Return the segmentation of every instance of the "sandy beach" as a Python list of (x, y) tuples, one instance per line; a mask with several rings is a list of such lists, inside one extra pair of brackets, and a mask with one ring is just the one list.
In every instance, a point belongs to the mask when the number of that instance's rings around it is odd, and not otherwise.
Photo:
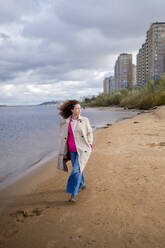
[[(94, 135), (94, 148), (92, 154), (85, 170), (86, 184), (87, 188), (79, 193), (76, 204), (68, 202), (69, 196), (65, 191), (67, 179), (70, 174), (60, 171), (56, 171), (56, 158), (50, 161), (13, 185), (0, 192), (1, 211), (0, 222), (0, 248), (80, 248), (92, 247), (123, 248), (165, 248), (165, 127), (165, 106), (161, 106), (156, 109), (145, 112), (130, 119), (124, 120), (104, 128), (98, 129)], [(71, 164), (69, 164), (69, 173), (71, 170)]]

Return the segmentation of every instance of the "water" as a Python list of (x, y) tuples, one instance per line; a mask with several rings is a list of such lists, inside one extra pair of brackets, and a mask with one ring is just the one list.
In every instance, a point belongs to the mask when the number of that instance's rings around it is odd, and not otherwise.
[[(58, 114), (57, 106), (33, 106), (21, 107), (16, 107), (0, 108), (0, 190), (26, 173), (40, 165), (44, 162), (57, 155), (59, 146), (59, 125), (61, 118)], [(94, 129), (98, 127), (103, 126), (108, 123), (113, 123), (122, 118), (128, 118), (136, 114), (136, 112), (126, 111), (98, 110), (98, 109), (89, 108), (81, 111), (83, 115), (88, 117), (93, 128)]]

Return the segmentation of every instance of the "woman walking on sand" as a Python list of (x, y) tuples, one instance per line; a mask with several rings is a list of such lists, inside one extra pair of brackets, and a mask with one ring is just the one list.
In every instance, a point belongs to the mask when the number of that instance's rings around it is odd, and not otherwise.
[(66, 163), (67, 161), (71, 160), (72, 164), (72, 171), (69, 177), (67, 184), (66, 192), (71, 194), (69, 201), (72, 202), (76, 202), (76, 197), (79, 191), (83, 190), (86, 186), (85, 184), (84, 169), (92, 151), (93, 135), (91, 126), (87, 117), (80, 116), (81, 111), (81, 107), (79, 101), (75, 100), (66, 100), (59, 108), (60, 112), (59, 114), (64, 118), (64, 122), (60, 123), (61, 129), (61, 141), (60, 152), (58, 158), (58, 166), (57, 168), (61, 170), (68, 171)]

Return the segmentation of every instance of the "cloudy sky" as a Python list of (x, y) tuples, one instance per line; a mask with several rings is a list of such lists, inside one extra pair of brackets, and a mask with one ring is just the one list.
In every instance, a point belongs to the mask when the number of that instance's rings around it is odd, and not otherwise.
[(146, 33), (152, 22), (160, 21), (165, 22), (165, 0), (159, 0), (83, 0), (0, 0), (0, 104), (17, 105), (22, 104), (36, 104), (46, 101), (75, 98), (78, 99), (83, 96), (94, 95), (102, 92), (102, 82), (105, 76), (113, 75), (114, 71), (114, 64), (119, 54), (125, 52), (133, 54), (133, 62), (136, 63), (136, 54), (141, 45), (145, 41)]

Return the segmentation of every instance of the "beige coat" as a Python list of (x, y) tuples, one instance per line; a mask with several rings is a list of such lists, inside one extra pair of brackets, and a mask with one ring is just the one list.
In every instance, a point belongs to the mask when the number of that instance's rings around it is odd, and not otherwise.
[[(77, 121), (71, 122), (71, 125), (74, 137), (77, 150), (79, 157), (78, 156), (80, 167), (81, 172), (83, 171), (90, 156), (92, 149), (90, 145), (91, 144), (93, 143), (93, 133), (89, 121), (87, 117), (79, 116), (79, 117)], [(58, 157), (58, 163), (57, 168), (61, 170), (68, 171), (67, 167), (66, 162), (70, 160), (69, 155), (67, 139), (68, 137), (68, 128), (69, 122), (71, 117), (70, 117), (64, 121), (61, 125), (61, 134), (60, 132), (61, 138), (60, 151)]]

